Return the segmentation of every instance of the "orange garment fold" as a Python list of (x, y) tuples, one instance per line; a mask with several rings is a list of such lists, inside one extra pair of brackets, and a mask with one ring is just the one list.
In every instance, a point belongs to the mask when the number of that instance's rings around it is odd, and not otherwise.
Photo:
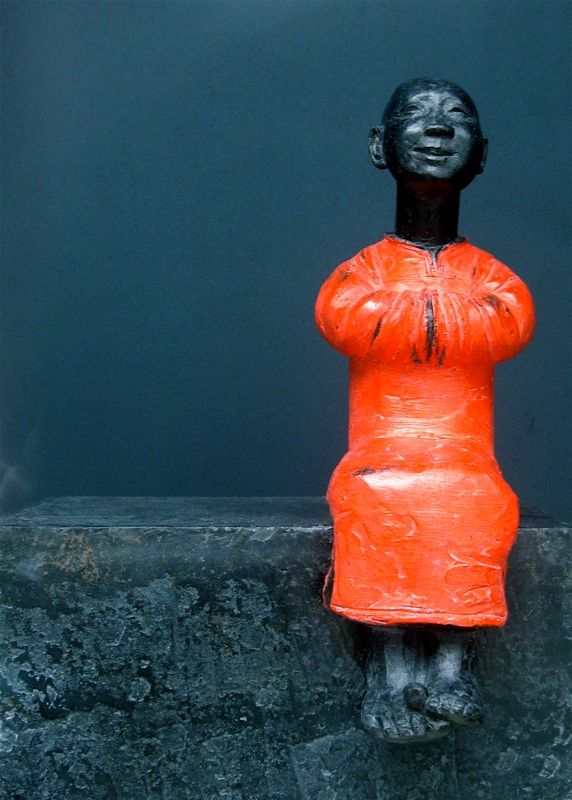
[(334, 521), (333, 579), (330, 608), (343, 616), (373, 625), (419, 623), (467, 626), (501, 626), (507, 619), (504, 585), (507, 558), (518, 527), (518, 500), (501, 475), (493, 450), (493, 365), (518, 353), (531, 338), (534, 327), (533, 303), (527, 287), (507, 266), (463, 239), (434, 252), (389, 236), (338, 267), (322, 287), (316, 305), (316, 323), (328, 342), (350, 358), (350, 400), (349, 449), (331, 478), (327, 496)]

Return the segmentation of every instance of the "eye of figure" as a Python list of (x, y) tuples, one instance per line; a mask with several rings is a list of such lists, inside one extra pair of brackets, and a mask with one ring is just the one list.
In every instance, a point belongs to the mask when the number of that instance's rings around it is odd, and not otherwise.
[(459, 114), (464, 117), (469, 118), (473, 116), (468, 109), (462, 106), (455, 106), (449, 109), (449, 113), (454, 114)]
[(409, 115), (417, 113), (423, 112), (423, 107), (419, 104), (413, 103), (409, 103), (399, 109), (399, 115)]

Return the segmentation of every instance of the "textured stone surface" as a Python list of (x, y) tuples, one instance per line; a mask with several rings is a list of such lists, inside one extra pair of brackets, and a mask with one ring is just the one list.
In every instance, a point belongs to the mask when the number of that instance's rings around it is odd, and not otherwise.
[(60, 498), (2, 520), (0, 581), (2, 587), (0, 665), (2, 727), (0, 733), (0, 800), (220, 800), (544, 800), (571, 800), (570, 637), (570, 531), (532, 512), (526, 514), (511, 561), (508, 589), (511, 617), (505, 629), (491, 633), (481, 679), (489, 711), (484, 725), (425, 746), (379, 745), (357, 727), (363, 688), (363, 641), (360, 628), (328, 614), (320, 605), (320, 587), (328, 562), (331, 533), (324, 501), (311, 498), (216, 499)]

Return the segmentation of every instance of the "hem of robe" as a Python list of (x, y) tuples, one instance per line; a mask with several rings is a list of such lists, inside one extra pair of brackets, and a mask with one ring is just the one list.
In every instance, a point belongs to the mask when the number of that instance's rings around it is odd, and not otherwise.
[(329, 607), (331, 611), (353, 621), (374, 626), (390, 626), (402, 624), (420, 624), (449, 625), (459, 627), (501, 627), (505, 625), (508, 615), (488, 612), (463, 614), (395, 608), (389, 609), (357, 609), (344, 607), (330, 603)]

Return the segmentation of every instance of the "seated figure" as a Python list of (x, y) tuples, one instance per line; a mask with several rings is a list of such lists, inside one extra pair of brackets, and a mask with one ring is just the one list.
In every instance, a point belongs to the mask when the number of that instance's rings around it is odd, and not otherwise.
[(327, 603), (334, 612), (372, 628), (367, 691), (361, 717), (365, 728), (392, 742), (422, 741), (446, 734), (452, 723), (467, 724), (482, 719), (482, 706), (474, 674), (476, 628), (504, 625), (507, 615), (504, 587), (507, 558), (518, 528), (518, 500), (501, 474), (493, 450), (493, 381), (495, 364), (516, 355), (532, 337), (535, 316), (528, 288), (508, 267), (457, 234), (460, 193), (484, 167), (487, 145), (473, 101), (460, 87), (442, 80), (417, 79), (397, 87), (384, 113), (382, 125), (370, 133), (370, 153), (375, 167), (388, 169), (397, 182), (396, 230), (339, 266), (322, 287), (316, 305), (317, 326), (328, 341), (350, 359), (349, 449), (329, 481), (328, 498), (334, 522), (334, 544)]

